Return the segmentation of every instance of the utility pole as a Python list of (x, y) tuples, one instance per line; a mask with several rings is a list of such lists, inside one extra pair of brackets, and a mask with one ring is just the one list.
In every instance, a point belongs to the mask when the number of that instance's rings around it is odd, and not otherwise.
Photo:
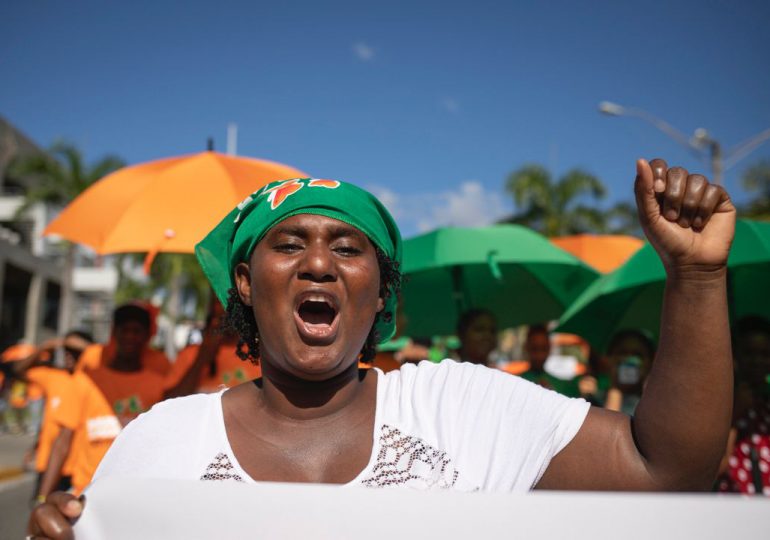
[(238, 129), (237, 124), (233, 123), (229, 123), (227, 127), (227, 137), (226, 152), (228, 155), (235, 156), (237, 153), (237, 143)]
[(724, 171), (729, 169), (763, 143), (770, 138), (770, 128), (758, 133), (729, 150), (725, 156), (721, 144), (709, 134), (707, 130), (703, 128), (696, 129), (691, 138), (664, 120), (642, 109), (622, 106), (613, 102), (603, 101), (598, 107), (600, 113), (610, 116), (621, 116), (636, 117), (652, 125), (689, 150), (702, 159), (707, 157), (710, 164), (712, 181), (718, 185), (722, 184)]

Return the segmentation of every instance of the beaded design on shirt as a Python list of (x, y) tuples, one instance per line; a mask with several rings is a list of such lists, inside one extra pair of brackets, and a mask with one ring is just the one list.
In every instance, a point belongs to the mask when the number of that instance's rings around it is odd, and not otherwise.
[(206, 472), (200, 477), (200, 480), (209, 481), (219, 481), (232, 480), (240, 482), (244, 482), (243, 478), (234, 472), (234, 466), (226, 453), (218, 453), (213, 460), (206, 468)]
[(446, 453), (431, 446), (421, 439), (404, 434), (398, 429), (388, 425), (383, 425), (380, 431), (378, 456), (371, 472), (361, 483), (368, 487), (383, 487), (404, 486), (424, 490), (453, 488), (459, 477), (459, 473)]

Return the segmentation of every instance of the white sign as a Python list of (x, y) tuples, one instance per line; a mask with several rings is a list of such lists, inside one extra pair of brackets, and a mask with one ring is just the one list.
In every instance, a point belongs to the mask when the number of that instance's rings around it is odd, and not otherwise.
[(569, 540), (611, 538), (627, 540), (696, 538), (700, 540), (734, 538), (766, 538), (770, 529), (770, 501), (761, 497), (751, 498), (737, 496), (543, 492), (520, 495), (488, 495), (315, 485), (262, 483), (253, 485), (224, 482), (182, 481), (106, 478), (88, 489), (85, 511), (75, 528), (77, 540), (168, 539), (276, 538), (335, 539), (343, 538), (395, 540), (402, 538), (450, 539), (489, 538), (525, 538)]

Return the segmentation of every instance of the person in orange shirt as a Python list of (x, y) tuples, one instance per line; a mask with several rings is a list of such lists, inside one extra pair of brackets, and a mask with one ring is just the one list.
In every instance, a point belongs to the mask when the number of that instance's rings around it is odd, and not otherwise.
[(26, 420), (27, 392), (28, 385), (13, 376), (13, 364), (35, 352), (35, 345), (20, 343), (6, 348), (0, 355), (0, 428), (4, 431), (8, 430), (13, 433), (20, 432), (27, 432), (28, 428)]
[[(92, 341), (91, 335), (81, 331), (71, 331), (62, 338), (56, 338), (47, 341), (35, 349), (25, 358), (14, 363), (12, 367), (12, 376), (33, 384), (40, 388), (45, 399), (42, 421), (35, 452), (35, 468), (38, 473), (38, 489), (49, 461), (51, 448), (59, 433), (59, 425), (52, 420), (56, 409), (61, 405), (63, 396), (68, 390), (71, 376), (80, 354)], [(63, 465), (61, 479), (55, 488), (65, 490), (70, 488), (71, 462), (69, 460)], [(58, 348), (64, 348), (63, 365), (54, 367), (53, 362)]]
[(52, 412), (51, 419), (59, 428), (59, 434), (53, 443), (48, 464), (39, 488), (37, 499), (41, 502), (55, 489), (66, 463), (70, 463), (72, 491), (77, 495), (88, 485), (101, 460), (121, 430), (121, 425), (102, 393), (90, 377), (81, 372), (74, 372), (61, 399), (61, 404)]
[(123, 426), (164, 398), (165, 376), (145, 363), (147, 347), (151, 334), (151, 319), (148, 310), (136, 305), (128, 304), (117, 308), (114, 315), (113, 334), (115, 345), (114, 353), (108, 357), (102, 355), (102, 364), (92, 369), (84, 368), (83, 372), (88, 375), (102, 392)]
[(237, 336), (221, 332), (221, 322), (224, 316), (224, 308), (215, 298), (212, 303), (208, 314), (201, 344), (188, 346), (179, 353), (166, 380), (167, 391), (165, 397), (178, 397), (194, 393), (210, 393), (261, 377), (261, 369), (257, 364), (239, 359), (236, 353)]
[(95, 344), (87, 348), (83, 353), (77, 366), (78, 370), (93, 370), (111, 364), (117, 355), (140, 356), (139, 364), (142, 370), (150, 370), (164, 377), (170, 372), (171, 365), (164, 353), (149, 347), (149, 341), (154, 333), (154, 322), (150, 307), (143, 303), (133, 302), (122, 305), (115, 309), (113, 316), (113, 328), (109, 343), (103, 344)]

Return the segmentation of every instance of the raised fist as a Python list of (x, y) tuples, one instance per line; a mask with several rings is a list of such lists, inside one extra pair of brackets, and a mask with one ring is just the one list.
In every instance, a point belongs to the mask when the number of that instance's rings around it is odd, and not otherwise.
[(650, 162), (640, 159), (637, 163), (637, 174), (635, 184), (635, 193), (638, 213), (643, 230), (668, 271), (680, 268), (699, 269), (722, 269), (726, 264), (735, 229), (736, 210), (725, 190), (721, 187), (710, 183), (703, 175), (690, 173), (682, 167), (669, 167), (663, 159), (655, 159)]

